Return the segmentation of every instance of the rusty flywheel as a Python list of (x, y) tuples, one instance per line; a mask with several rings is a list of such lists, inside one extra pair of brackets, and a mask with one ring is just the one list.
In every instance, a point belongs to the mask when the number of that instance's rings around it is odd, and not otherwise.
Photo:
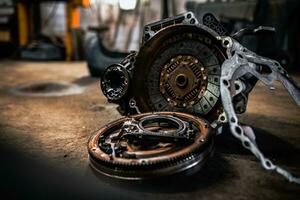
[(88, 143), (88, 150), (92, 167), (104, 174), (115, 177), (125, 179), (146, 179), (170, 175), (182, 172), (194, 172), (200, 169), (213, 152), (213, 141), (211, 129), (207, 121), (184, 113), (161, 112), (159, 113), (148, 113), (140, 114), (129, 117), (125, 117), (110, 123), (102, 128), (94, 135), (90, 139)]

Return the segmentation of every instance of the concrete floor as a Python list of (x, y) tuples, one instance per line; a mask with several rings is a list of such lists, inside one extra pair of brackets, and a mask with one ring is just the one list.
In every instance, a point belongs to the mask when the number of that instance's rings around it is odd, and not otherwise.
[[(63, 198), (102, 199), (106, 198), (159, 199), (285, 199), (300, 199), (300, 186), (288, 182), (273, 172), (268, 172), (263, 169), (253, 156), (243, 149), (238, 142), (227, 132), (216, 139), (216, 154), (204, 169), (193, 177), (152, 182), (132, 182), (116, 181), (93, 173), (89, 167), (86, 145), (90, 135), (102, 126), (111, 121), (120, 117), (113, 105), (108, 104), (99, 89), (99, 81), (88, 77), (88, 72), (85, 63), (46, 62), (48, 63), (1, 61), (0, 66), (0, 165), (0, 192), (11, 199), (28, 198), (32, 199)], [(275, 83), (275, 90), (270, 90), (259, 83), (250, 97), (247, 113), (241, 116), (241, 121), (254, 127), (257, 135), (258, 143), (265, 154), (271, 158), (273, 162), (300, 175), (300, 111), (279, 83)], [(81, 88), (82, 94), (56, 97), (39, 97), (23, 96), (12, 92), (12, 88), (45, 81), (74, 83)], [(299, 75), (295, 80), (300, 83)]]

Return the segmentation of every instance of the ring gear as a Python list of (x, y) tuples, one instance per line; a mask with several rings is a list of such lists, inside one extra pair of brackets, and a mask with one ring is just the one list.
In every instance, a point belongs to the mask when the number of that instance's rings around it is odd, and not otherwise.
[(184, 113), (161, 112), (154, 113), (145, 113), (119, 119), (106, 125), (90, 138), (88, 145), (88, 149), (91, 166), (98, 171), (106, 175), (123, 179), (146, 179), (171, 175), (179, 173), (194, 173), (199, 170), (212, 154), (214, 149), (212, 131), (207, 121)]

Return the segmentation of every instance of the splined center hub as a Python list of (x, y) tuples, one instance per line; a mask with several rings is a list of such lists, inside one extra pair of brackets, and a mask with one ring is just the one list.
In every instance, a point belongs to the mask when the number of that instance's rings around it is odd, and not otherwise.
[(176, 80), (177, 86), (181, 88), (185, 88), (188, 84), (188, 79), (184, 74), (180, 74), (176, 76)]
[(188, 55), (179, 55), (170, 59), (165, 65), (161, 72), (160, 81), (160, 92), (164, 97), (172, 106), (181, 107), (185, 107), (189, 105), (193, 105), (199, 101), (203, 95), (206, 89), (207, 83), (207, 73), (205, 69), (198, 59), (192, 56)]

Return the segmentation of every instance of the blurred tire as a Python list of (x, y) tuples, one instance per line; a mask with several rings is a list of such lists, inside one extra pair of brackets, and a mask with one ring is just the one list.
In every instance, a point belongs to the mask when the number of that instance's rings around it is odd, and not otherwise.
[(101, 77), (102, 74), (106, 68), (108, 66), (112, 64), (121, 62), (128, 54), (128, 53), (110, 51), (102, 44), (102, 40), (98, 36), (96, 32), (87, 32), (85, 36), (84, 42), (85, 56), (87, 61), (87, 65), (91, 76), (94, 77)]

